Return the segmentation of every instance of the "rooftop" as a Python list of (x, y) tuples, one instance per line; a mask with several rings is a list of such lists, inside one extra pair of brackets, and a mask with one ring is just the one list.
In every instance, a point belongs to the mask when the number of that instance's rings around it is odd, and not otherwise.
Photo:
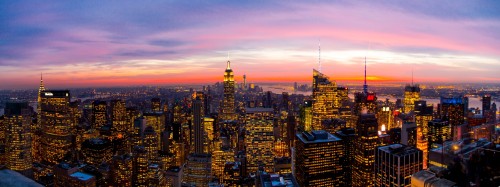
[(7, 169), (4, 169), (0, 170), (0, 186), (17, 187), (43, 187), (42, 185), (24, 176), (19, 173), (12, 170)]
[(378, 148), (378, 149), (396, 156), (404, 156), (406, 155), (415, 153), (419, 151), (417, 148), (408, 146), (401, 144), (390, 144), (392, 145), (382, 146)]
[(74, 177), (80, 179), (78, 180), (86, 181), (91, 179), (95, 176), (86, 173), (80, 172), (76, 172), (72, 174), (69, 176)]
[(296, 135), (302, 142), (307, 144), (312, 143), (323, 143), (327, 142), (340, 141), (341, 139), (336, 136), (329, 133), (323, 130), (314, 130), (316, 131), (309, 132), (297, 133)]

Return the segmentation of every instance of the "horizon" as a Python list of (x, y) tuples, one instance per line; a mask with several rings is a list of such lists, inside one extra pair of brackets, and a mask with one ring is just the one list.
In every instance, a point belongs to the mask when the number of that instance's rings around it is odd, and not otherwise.
[(200, 1), (190, 2), (95, 2), (89, 1), (74, 3), (57, 2), (51, 3), (31, 1), (13, 2), (0, 2), (0, 23), (5, 26), (1, 28), (0, 43), (0, 90), (38, 88), (39, 76), (43, 72), (45, 82), (52, 87), (80, 88), (87, 87), (120, 87), (148, 85), (199, 84), (221, 82), (226, 63), (229, 59), (237, 80), (241, 81), (244, 73), (250, 82), (308, 82), (312, 81), (311, 70), (318, 67), (321, 60), (322, 72), (338, 83), (362, 81), (365, 56), (367, 60), (369, 84), (404, 82), (410, 83), (413, 75), (416, 83), (432, 82), (446, 84), (464, 83), (493, 84), (500, 82), (500, 32), (500, 12), (500, 3), (494, 2), (444, 1), (436, 4), (431, 1), (408, 2), (388, 1), (378, 2), (323, 1), (305, 2), (282, 2), (270, 1), (244, 2), (222, 1), (208, 2)]

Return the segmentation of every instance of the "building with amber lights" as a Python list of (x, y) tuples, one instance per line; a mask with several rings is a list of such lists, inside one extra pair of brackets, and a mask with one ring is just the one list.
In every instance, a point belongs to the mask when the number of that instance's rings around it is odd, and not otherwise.
[(297, 139), (294, 154), (294, 173), (297, 181), (300, 186), (344, 186), (344, 177), (343, 168), (346, 163), (343, 163), (344, 153), (342, 140), (336, 136), (329, 133), (323, 130), (298, 133), (296, 135)]
[(63, 159), (67, 152), (70, 152), (75, 147), (72, 143), (73, 135), (72, 135), (71, 115), (69, 111), (70, 94), (68, 90), (55, 91), (47, 90), (41, 92), (41, 101), (39, 104), (41, 108), (40, 121), (42, 133), (40, 140), (40, 160), (53, 164), (56, 164)]
[(341, 162), (345, 164), (343, 166), (344, 182), (344, 186), (352, 186), (352, 181), (353, 165), (355, 158), (355, 144), (354, 144), (357, 137), (355, 131), (355, 129), (351, 128), (345, 128), (338, 131), (335, 134), (336, 136), (342, 139), (344, 156)]
[(378, 147), (375, 156), (375, 186), (386, 187), (409, 187), (411, 184), (411, 175), (423, 169), (423, 158), (422, 151), (414, 147), (407, 146), (400, 144), (392, 144), (390, 145)]
[(227, 67), (224, 74), (224, 80), (223, 82), (224, 86), (223, 101), (221, 106), (220, 119), (223, 120), (234, 120), (236, 119), (235, 110), (235, 86), (234, 75), (233, 71), (230, 66), (230, 61), (227, 61)]
[(112, 161), (111, 170), (111, 176), (112, 184), (115, 186), (119, 186), (128, 187), (132, 186), (133, 164), (133, 159), (131, 155), (129, 154), (121, 154), (113, 157)]
[(152, 98), (151, 101), (151, 110), (154, 112), (162, 112), (163, 110), (162, 111), (161, 99), (159, 98)]
[(234, 162), (235, 160), (235, 155), (234, 150), (227, 148), (219, 148), (219, 150), (214, 151), (212, 155), (212, 173), (215, 177), (219, 179), (219, 182), (222, 182), (224, 177), (224, 172), (225, 164), (228, 162)]
[(127, 113), (125, 103), (125, 101), (121, 100), (112, 100), (110, 106), (111, 104), (111, 111), (112, 109), (111, 118), (113, 130), (117, 136), (124, 136), (124, 135), (131, 126), (131, 122), (127, 120)]
[[(32, 160), (31, 149), (32, 143), (30, 130), (32, 121), (31, 120), (31, 115), (33, 112), (31, 107), (29, 107), (27, 102), (19, 103), (11, 103), (6, 103), (4, 120), (3, 125), (5, 128), (5, 142), (6, 166), (10, 169), (18, 172), (28, 177), (32, 176)], [(2, 126), (1, 121), (0, 126)]]
[(338, 108), (340, 108), (340, 100), (337, 94), (337, 86), (336, 82), (329, 81), (329, 77), (314, 69), (313, 70), (313, 75), (312, 98), (312, 130), (321, 130), (322, 126), (321, 124), (323, 120), (335, 118), (339, 116)]
[(143, 116), (146, 120), (146, 122), (147, 126), (151, 126), (154, 130), (157, 144), (157, 149), (155, 150), (161, 150), (161, 135), (162, 133), (165, 129), (165, 115), (162, 115), (164, 114), (160, 112), (156, 112), (154, 113), (144, 113)]
[(426, 101), (416, 101), (414, 110), (415, 112), (415, 120), (417, 128), (417, 138), (416, 147), (422, 151), (423, 153), (423, 168), (427, 170), (428, 157), (429, 143), (428, 138), (429, 130), (428, 126), (429, 122), (433, 119), (433, 105), (427, 106)]
[(88, 139), (83, 142), (82, 145), (82, 149), (81, 151), (83, 156), (83, 160), (87, 163), (97, 166), (104, 162), (109, 163), (111, 160), (113, 156), (113, 147), (112, 143), (108, 139), (96, 138), (91, 138), (93, 139)]
[(403, 112), (405, 113), (409, 113), (409, 112), (414, 110), (415, 106), (415, 101), (421, 100), (420, 99), (420, 88), (418, 84), (416, 85), (409, 85), (405, 86), (404, 95), (404, 99), (403, 103), (404, 105)]
[(459, 130), (460, 126), (464, 124), (465, 120), (466, 113), (468, 112), (468, 98), (466, 97), (441, 97), (440, 102), (438, 106), (438, 113), (441, 119), (447, 120), (448, 121), (451, 128), (451, 136), (454, 140), (458, 140), (462, 135), (463, 134), (457, 134), (461, 132)]
[(104, 126), (108, 124), (107, 107), (107, 102), (105, 101), (101, 101), (97, 100), (92, 103), (92, 128), (99, 130), (102, 126)]
[(376, 94), (372, 92), (365, 92), (367, 93), (361, 92), (357, 92), (359, 93), (355, 93), (355, 97), (354, 114), (358, 116), (365, 113), (370, 113), (375, 114), (378, 112), (377, 107), (377, 102), (376, 104), (377, 99)]
[(263, 119), (259, 120), (253, 119), (246, 122), (245, 129), (246, 132), (245, 137), (245, 142), (247, 165), (247, 171), (250, 173), (258, 171), (259, 166), (263, 166), (264, 170), (267, 172), (273, 172), (273, 144), (275, 139), (273, 132), (273, 120), (267, 120)]
[(135, 146), (133, 149), (133, 173), (132, 177), (133, 181), (133, 186), (138, 186), (145, 187), (147, 186), (148, 172), (148, 168), (149, 164), (146, 149), (142, 146)]
[(373, 186), (375, 177), (374, 174), (375, 151), (377, 146), (379, 146), (378, 141), (378, 135), (377, 131), (378, 125), (377, 120), (374, 114), (362, 114), (358, 120), (356, 131), (358, 136), (355, 141), (354, 146), (354, 158), (352, 180), (352, 185), (362, 187), (369, 186)]
[(189, 184), (189, 185), (200, 186), (207, 186), (211, 179), (212, 173), (211, 175), (212, 156), (209, 154), (189, 154), (187, 162), (183, 170), (184, 170), (184, 175), (182, 178), (183, 182)]
[(451, 139), (451, 128), (448, 121), (447, 121), (440, 119), (435, 119), (428, 122), (428, 128), (429, 130), (428, 135), (428, 139), (429, 145), (431, 148), (435, 148), (431, 146), (434, 144), (442, 144), (443, 142)]
[(147, 126), (144, 133), (143, 145), (147, 153), (147, 157), (149, 161), (153, 161), (158, 159), (158, 150), (159, 152), (158, 146), (159, 142), (156, 137), (158, 136), (154, 130), (152, 126)]
[(300, 120), (300, 124), (298, 128), (298, 131), (311, 131), (312, 129), (312, 101), (310, 100), (306, 100), (302, 106), (301, 105), (299, 116)]

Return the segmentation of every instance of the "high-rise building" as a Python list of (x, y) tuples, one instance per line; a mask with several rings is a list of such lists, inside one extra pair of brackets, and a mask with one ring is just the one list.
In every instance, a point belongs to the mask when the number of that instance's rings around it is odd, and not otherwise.
[(428, 126), (429, 130), (428, 135), (429, 146), (431, 146), (434, 144), (442, 144), (443, 142), (451, 139), (451, 128), (448, 121), (447, 121), (440, 119), (435, 119), (428, 122)]
[(451, 128), (451, 133), (452, 137), (454, 140), (458, 140), (462, 135), (459, 131), (460, 126), (465, 123), (465, 118), (466, 114), (468, 111), (468, 98), (466, 97), (452, 97), (444, 98), (446, 97), (441, 97), (439, 106), (438, 107), (438, 111), (440, 118), (448, 121)]
[(215, 177), (219, 179), (219, 182), (222, 182), (224, 177), (224, 172), (225, 164), (228, 162), (234, 162), (235, 158), (234, 150), (227, 148), (222, 147), (218, 150), (214, 151), (212, 155), (212, 173)]
[(421, 100), (420, 99), (420, 88), (418, 84), (416, 85), (415, 85), (411, 84), (413, 85), (408, 85), (405, 87), (404, 96), (404, 108), (403, 112), (405, 113), (409, 113), (409, 112), (414, 110), (415, 108), (415, 101)]
[(273, 172), (273, 144), (275, 139), (273, 132), (273, 121), (268, 119), (262, 119), (258, 120), (256, 119), (252, 119), (246, 122), (245, 128), (246, 132), (245, 139), (246, 154), (247, 162), (247, 172), (257, 172), (259, 167), (262, 166), (266, 172)]
[(83, 155), (84, 159), (83, 159), (86, 163), (91, 164), (97, 166), (104, 162), (109, 163), (111, 160), (113, 156), (113, 147), (112, 143), (108, 139), (96, 138), (91, 138), (93, 139), (88, 139), (83, 142), (82, 145), (82, 149), (81, 151)]
[(416, 147), (417, 143), (417, 127), (415, 122), (405, 122), (402, 124), (401, 135), (401, 144), (404, 144), (408, 146), (412, 146)]
[(112, 111), (111, 118), (113, 130), (116, 134), (118, 136), (124, 136), (131, 124), (132, 123), (127, 121), (127, 113), (125, 105), (125, 102), (122, 100), (115, 100), (111, 101), (111, 107)]
[(411, 183), (411, 175), (421, 170), (422, 170), (422, 161), (423, 163), (422, 155), (422, 151), (414, 147), (407, 146), (400, 144), (392, 144), (390, 145), (378, 147), (375, 156), (375, 186), (388, 187), (409, 187)]
[(57, 164), (64, 158), (67, 152), (71, 152), (75, 147), (72, 143), (73, 138), (72, 131), (71, 118), (69, 110), (70, 94), (68, 90), (54, 91), (46, 90), (41, 92), (41, 101), (39, 104), (41, 108), (40, 121), (42, 132), (40, 144), (40, 160), (45, 161), (51, 164)]
[(355, 93), (355, 97), (354, 102), (355, 102), (354, 107), (354, 115), (358, 116), (362, 114), (370, 113), (373, 114), (377, 114), (377, 102), (376, 104), (377, 99), (376, 94), (368, 91), (368, 88), (366, 76), (366, 58), (365, 56), (365, 60), (364, 79), (363, 92), (361, 92)]
[(157, 135), (152, 126), (147, 126), (144, 133), (143, 145), (145, 149), (147, 154), (147, 158), (149, 161), (153, 161), (157, 160), (158, 156), (158, 150), (159, 152), (158, 145), (161, 142), (157, 141), (157, 139), (158, 135)]
[(378, 135), (377, 131), (378, 125), (377, 120), (374, 114), (362, 114), (358, 120), (356, 131), (358, 136), (355, 141), (354, 147), (354, 158), (353, 169), (352, 186), (373, 186), (375, 177), (374, 178), (374, 173), (375, 151), (378, 144)]
[(195, 154), (200, 154), (204, 153), (204, 148), (203, 150), (204, 144), (204, 138), (205, 138), (204, 134), (204, 130), (202, 124), (202, 102), (201, 100), (198, 96), (193, 102), (192, 108), (193, 114), (193, 136), (192, 140)]
[(428, 156), (428, 151), (429, 147), (428, 138), (428, 124), (433, 118), (433, 106), (427, 106), (426, 101), (416, 101), (414, 110), (415, 112), (415, 120), (417, 128), (417, 138), (416, 147), (422, 151), (423, 151), (423, 168), (427, 170)]
[(486, 95), (482, 97), (482, 109), (483, 111), (490, 110), (491, 108), (491, 96), (487, 95)]
[(92, 103), (92, 128), (97, 129), (95, 130), (100, 130), (101, 127), (106, 125), (108, 124), (107, 107), (107, 102), (105, 101), (101, 101), (97, 100)]
[(151, 108), (152, 112), (162, 112), (163, 110), (162, 111), (161, 99), (159, 98), (152, 98), (151, 101)]
[(30, 128), (32, 123), (31, 120), (32, 108), (28, 106), (27, 102), (18, 103), (14, 103), (8, 102), (5, 107), (4, 126), (6, 127), (5, 138), (5, 142), (6, 164), (9, 169), (16, 171), (28, 177), (32, 176), (32, 161), (31, 148), (32, 144)]
[(221, 114), (220, 118), (223, 120), (234, 120), (236, 119), (235, 110), (235, 86), (234, 75), (233, 71), (230, 66), (230, 61), (227, 61), (227, 67), (224, 74), (224, 89), (223, 100), (221, 108)]
[(300, 126), (298, 127), (298, 131), (311, 131), (312, 129), (312, 101), (310, 100), (306, 101), (305, 101), (300, 110), (299, 119), (300, 117)]
[(354, 153), (355, 153), (355, 144), (356, 137), (355, 130), (352, 128), (344, 128), (334, 134), (336, 135), (336, 136), (342, 139), (344, 156), (341, 161), (342, 163), (346, 163), (343, 165), (344, 181), (344, 186), (352, 186), (352, 181), (353, 165), (355, 157)]
[(148, 167), (147, 178), (148, 176), (147, 182), (147, 186), (152, 187), (161, 187), (166, 186), (166, 184), (165, 171), (161, 169), (161, 167), (156, 163), (150, 163)]
[(145, 187), (147, 186), (147, 182), (148, 176), (147, 177), (148, 167), (148, 160), (147, 153), (144, 147), (142, 146), (135, 146), (133, 149), (133, 186), (138, 186)]
[(343, 170), (345, 163), (342, 162), (345, 155), (344, 154), (342, 139), (323, 130), (298, 133), (296, 135), (297, 139), (294, 154), (294, 173), (298, 183), (301, 186), (344, 186), (344, 175)]
[(112, 174), (111, 178), (112, 180), (112, 184), (115, 186), (121, 186), (128, 187), (132, 186), (133, 163), (133, 157), (129, 154), (120, 154), (115, 156), (114, 156), (112, 160), (111, 170)]
[(313, 75), (312, 98), (313, 98), (312, 103), (312, 129), (317, 130), (321, 130), (322, 128), (321, 124), (324, 119), (330, 119), (338, 117), (338, 108), (340, 107), (340, 103), (337, 94), (337, 86), (336, 82), (331, 82), (328, 77), (317, 70), (313, 69)]
[(161, 135), (162, 133), (165, 129), (165, 115), (164, 115), (160, 112), (156, 112), (152, 113), (144, 113), (143, 116), (146, 120), (146, 122), (147, 126), (151, 126), (154, 129), (156, 141), (157, 143), (157, 150), (161, 150)]
[(170, 166), (166, 171), (166, 175), (165, 173), (166, 179), (166, 186), (169, 187), (181, 187), (183, 171), (182, 172), (182, 167), (174, 166)]
[(188, 156), (188, 160), (185, 166), (184, 171), (184, 175), (182, 178), (183, 182), (189, 184), (189, 185), (200, 186), (207, 186), (210, 181), (212, 175), (211, 172), (211, 167), (212, 163), (210, 154), (191, 154)]
[(63, 162), (62, 163), (55, 165), (53, 171), (54, 169), (54, 187), (64, 187), (68, 186), (79, 187), (95, 187), (96, 185), (96, 177), (90, 174), (78, 171), (78, 166)]

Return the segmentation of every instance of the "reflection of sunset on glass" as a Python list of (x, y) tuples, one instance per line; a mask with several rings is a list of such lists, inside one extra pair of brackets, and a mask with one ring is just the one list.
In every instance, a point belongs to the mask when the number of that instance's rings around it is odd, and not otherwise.
[(224, 67), (228, 52), (234, 67), (237, 80), (245, 73), (251, 82), (296, 81), (310, 81), (311, 68), (317, 68), (318, 40), (321, 40), (321, 55), (324, 73), (336, 80), (357, 81), (362, 77), (363, 59), (367, 57), (369, 74), (373, 81), (385, 81), (406, 82), (410, 80), (412, 68), (417, 79), (422, 82), (496, 82), (500, 80), (496, 70), (500, 69), (500, 45), (498, 3), (459, 1), (434, 3), (423, 1), (405, 4), (396, 1), (372, 2), (261, 2), (200, 2), (191, 4), (187, 2), (153, 2), (145, 4), (131, 1), (124, 3), (109, 2), (47, 3), (25, 1), (21, 2), (2, 2), (0, 8), (1, 23), (0, 54), (0, 77), (3, 83), (0, 89), (36, 87), (39, 72), (43, 72), (47, 81), (52, 82), (52, 87), (151, 85), (178, 83), (203, 83), (220, 81), (220, 69)]

